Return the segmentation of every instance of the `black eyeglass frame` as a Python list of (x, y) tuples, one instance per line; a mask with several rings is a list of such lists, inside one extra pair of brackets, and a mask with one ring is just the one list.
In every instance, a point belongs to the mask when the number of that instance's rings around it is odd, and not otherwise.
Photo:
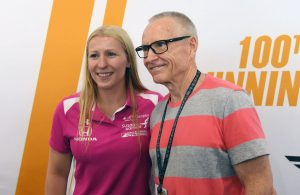
[[(167, 50), (168, 52), (168, 43), (173, 42), (179, 41), (184, 39), (192, 37), (189, 35), (185, 35), (187, 36), (182, 36), (169, 39), (165, 40), (160, 40), (150, 43), (152, 44), (146, 45), (142, 45), (136, 48), (135, 50), (137, 54), (140, 58), (147, 58), (148, 56), (149, 49), (150, 49), (156, 54), (161, 54), (166, 52)], [(151, 46), (160, 42), (164, 42), (166, 46), (166, 50), (161, 52), (158, 52)], [(139, 51), (147, 51), (147, 55), (143, 56), (143, 57), (139, 55)]]

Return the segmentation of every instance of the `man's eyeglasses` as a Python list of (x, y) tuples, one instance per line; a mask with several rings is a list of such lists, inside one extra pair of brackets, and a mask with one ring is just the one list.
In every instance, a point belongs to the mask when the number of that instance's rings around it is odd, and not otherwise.
[(171, 39), (163, 40), (159, 40), (154, 42), (149, 45), (144, 45), (140, 46), (135, 49), (137, 53), (140, 58), (147, 58), (148, 56), (149, 49), (150, 49), (156, 54), (161, 54), (167, 51), (168, 51), (168, 43), (173, 42), (179, 41), (188, 38), (192, 36), (182, 36), (180, 37), (173, 38)]

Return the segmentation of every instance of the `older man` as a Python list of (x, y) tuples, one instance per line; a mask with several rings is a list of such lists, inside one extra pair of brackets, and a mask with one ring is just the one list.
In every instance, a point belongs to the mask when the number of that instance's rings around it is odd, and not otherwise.
[(144, 64), (152, 76), (154, 81), (168, 87), (169, 95), (157, 106), (152, 114), (151, 121), (152, 136), (150, 147), (150, 151), (153, 167), (153, 173), (156, 188), (154, 192), (159, 194), (180, 195), (210, 194), (214, 195), (223, 194), (227, 195), (238, 194), (245, 194), (252, 195), (273, 193), (272, 175), (266, 145), (265, 137), (256, 111), (250, 98), (244, 90), (233, 84), (200, 72), (197, 67), (195, 58), (198, 44), (197, 31), (192, 21), (184, 14), (177, 12), (163, 12), (152, 17), (144, 31), (142, 39), (142, 45), (136, 48), (137, 54), (144, 59)]

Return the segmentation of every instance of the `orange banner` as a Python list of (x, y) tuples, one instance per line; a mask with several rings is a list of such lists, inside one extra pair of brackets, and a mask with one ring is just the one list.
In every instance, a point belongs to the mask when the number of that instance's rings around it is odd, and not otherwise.
[(58, 103), (64, 96), (69, 95), (75, 92), (77, 88), (86, 41), (89, 29), (90, 22), (93, 10), (94, 0), (74, 1), (68, 0), (62, 1), (54, 1), (47, 35), (42, 60), (31, 116), (23, 155), (22, 163), (20, 169), (18, 182), (16, 191), (16, 195), (39, 195), (44, 194), (44, 187), (48, 157), (48, 146), (49, 133), (51, 128), (53, 113), (55, 108)]

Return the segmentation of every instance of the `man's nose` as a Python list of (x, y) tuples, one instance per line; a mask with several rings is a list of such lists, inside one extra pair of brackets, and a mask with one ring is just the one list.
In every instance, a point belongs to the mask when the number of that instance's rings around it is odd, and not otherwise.
[(157, 55), (151, 47), (148, 51), (147, 58), (145, 58), (145, 60), (150, 62), (156, 59), (157, 59), (158, 55), (157, 57), (158, 53)]

